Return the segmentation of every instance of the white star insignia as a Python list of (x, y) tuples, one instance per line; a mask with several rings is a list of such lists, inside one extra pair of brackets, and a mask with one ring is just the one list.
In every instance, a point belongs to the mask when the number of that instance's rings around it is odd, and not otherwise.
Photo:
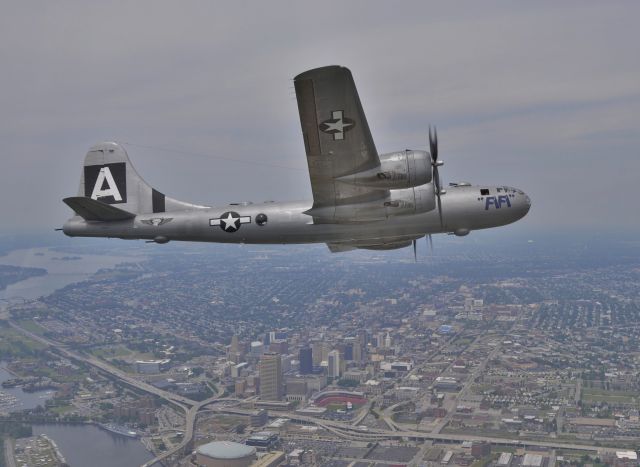
[(327, 132), (336, 131), (340, 133), (344, 132), (344, 129), (349, 127), (353, 125), (353, 123), (344, 123), (343, 119), (341, 117), (340, 119), (334, 122), (330, 122), (330, 121), (325, 122), (326, 126), (326, 128), (325, 132)]
[(227, 231), (231, 229), (233, 229), (237, 230), (238, 228), (238, 224), (239, 218), (233, 217), (231, 213), (228, 213), (227, 217), (225, 218), (221, 218), (221, 221), (224, 222), (225, 226), (224, 230)]

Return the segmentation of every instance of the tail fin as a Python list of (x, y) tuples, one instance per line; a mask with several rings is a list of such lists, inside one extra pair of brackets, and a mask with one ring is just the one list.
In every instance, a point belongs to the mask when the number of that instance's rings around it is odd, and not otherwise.
[[(104, 142), (91, 147), (85, 158), (78, 196), (91, 199), (117, 208), (122, 211), (135, 214), (150, 213), (159, 213), (174, 210), (197, 209), (205, 207), (179, 201), (168, 197), (154, 189), (141, 178), (132, 165), (125, 149), (119, 144), (112, 142)], [(83, 215), (75, 207), (71, 206), (78, 214)]]

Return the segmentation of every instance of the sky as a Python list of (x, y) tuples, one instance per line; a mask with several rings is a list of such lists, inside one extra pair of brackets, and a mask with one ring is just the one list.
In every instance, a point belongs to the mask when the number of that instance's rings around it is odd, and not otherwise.
[(0, 138), (1, 144), (0, 196), (2, 200), (0, 233), (52, 231), (72, 214), (60, 199), (76, 195), (86, 149), (98, 141), (122, 141), (139, 173), (157, 189), (176, 199), (212, 205), (243, 201), (312, 199), (292, 78), (307, 69), (336, 63), (352, 70), (379, 153), (409, 148), (426, 149), (428, 124), (438, 126), (443, 180), (516, 186), (532, 197), (533, 207), (519, 229), (639, 232), (640, 144), (640, 35), (638, 2), (543, 1), (537, 2), (383, 2), (371, 1), (167, 2), (154, 0), (130, 2), (4, 2), (0, 19)]

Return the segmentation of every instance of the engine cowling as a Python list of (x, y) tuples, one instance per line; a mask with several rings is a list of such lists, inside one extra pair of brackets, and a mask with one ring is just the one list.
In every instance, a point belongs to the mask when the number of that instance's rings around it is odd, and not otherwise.
[(431, 158), (428, 152), (424, 151), (405, 150), (404, 151), (379, 155), (380, 163), (378, 167), (361, 172), (344, 176), (337, 178), (338, 181), (355, 185), (364, 186), (382, 189), (402, 189), (420, 186), (431, 182), (432, 178), (432, 169)]
[(367, 222), (383, 220), (395, 216), (410, 215), (432, 211), (436, 208), (436, 197), (433, 183), (428, 183), (420, 186), (403, 189), (389, 190), (389, 194), (382, 199), (354, 204), (321, 207), (309, 209), (306, 213), (313, 216), (319, 222), (344, 223)]
[(395, 190), (391, 190), (388, 200), (384, 202), (384, 204), (387, 216), (391, 216), (412, 214), (428, 212), (436, 208), (436, 198), (433, 183), (428, 183), (415, 187)]

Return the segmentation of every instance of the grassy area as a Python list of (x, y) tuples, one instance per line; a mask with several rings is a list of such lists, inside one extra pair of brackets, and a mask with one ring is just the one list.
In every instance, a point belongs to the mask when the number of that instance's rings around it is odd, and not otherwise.
[(166, 446), (162, 440), (163, 439), (158, 438), (154, 438), (151, 440), (153, 444), (156, 451), (162, 451), (166, 450)]
[(19, 357), (32, 355), (37, 351), (44, 350), (47, 346), (31, 339), (21, 334), (8, 326), (0, 326), (0, 355), (5, 356)]
[(46, 331), (47, 330), (33, 320), (20, 320), (18, 322), (19, 326), (28, 331), (39, 336), (43, 336)]
[(623, 403), (629, 404), (637, 401), (637, 393), (633, 392), (615, 391), (610, 391), (602, 389), (592, 388), (583, 388), (581, 396), (583, 401), (592, 402), (600, 402)]
[(58, 415), (63, 415), (72, 411), (75, 410), (75, 407), (71, 405), (61, 405), (63, 406), (58, 406), (49, 408), (49, 411)]
[(516, 453), (517, 449), (516, 447), (508, 446), (492, 445), (492, 450), (493, 452), (502, 453), (506, 452), (514, 454)]
[(104, 359), (118, 358), (130, 356), (133, 352), (123, 345), (120, 344), (118, 345), (101, 347), (92, 349), (91, 352), (96, 357)]

